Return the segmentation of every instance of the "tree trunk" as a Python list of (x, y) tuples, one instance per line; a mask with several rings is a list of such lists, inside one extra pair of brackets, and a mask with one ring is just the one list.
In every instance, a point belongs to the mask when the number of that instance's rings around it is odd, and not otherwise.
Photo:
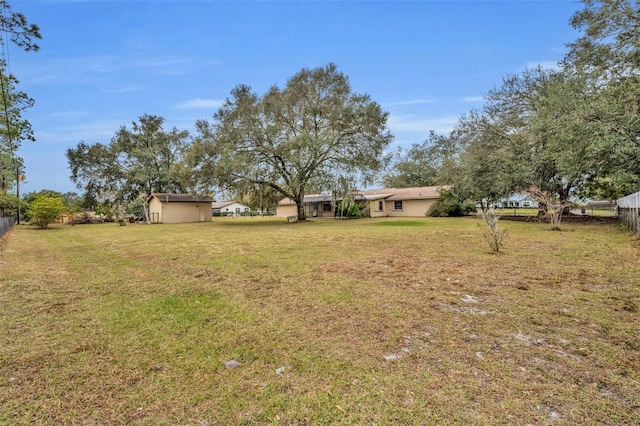
[(299, 222), (300, 221), (302, 221), (306, 220), (306, 217), (304, 209), (304, 204), (302, 200), (296, 200), (297, 213)]

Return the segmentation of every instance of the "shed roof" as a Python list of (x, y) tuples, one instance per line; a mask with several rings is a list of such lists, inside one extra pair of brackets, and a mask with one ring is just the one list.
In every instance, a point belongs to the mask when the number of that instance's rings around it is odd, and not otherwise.
[(213, 202), (213, 198), (206, 196), (201, 196), (190, 194), (181, 194), (159, 193), (153, 193), (148, 197), (147, 201), (150, 201), (153, 197), (164, 203), (175, 202)]

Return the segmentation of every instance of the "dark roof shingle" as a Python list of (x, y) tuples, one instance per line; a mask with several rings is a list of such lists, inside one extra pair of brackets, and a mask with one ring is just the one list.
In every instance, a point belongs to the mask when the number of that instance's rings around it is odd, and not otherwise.
[(153, 198), (157, 198), (159, 201), (164, 202), (213, 202), (213, 198), (206, 196), (201, 196), (190, 194), (180, 194), (158, 193), (153, 193), (148, 197), (147, 201), (149, 201)]

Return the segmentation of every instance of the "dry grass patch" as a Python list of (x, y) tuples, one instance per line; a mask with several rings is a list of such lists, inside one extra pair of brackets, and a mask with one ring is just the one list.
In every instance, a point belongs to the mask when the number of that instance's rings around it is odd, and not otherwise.
[[(563, 232), (551, 232), (545, 224), (509, 223), (504, 253), (490, 254), (474, 219), (366, 220), (345, 221), (319, 220), (291, 225), (280, 220), (255, 219), (222, 219), (206, 224), (117, 226), (113, 225), (61, 226), (44, 232), (18, 226), (0, 257), (0, 423), (39, 424), (415, 424), (435, 423), (464, 424), (632, 424), (640, 415), (640, 344), (638, 339), (640, 255), (638, 242), (617, 226), (566, 224)], [(231, 360), (238, 362), (234, 369), (224, 364)]]

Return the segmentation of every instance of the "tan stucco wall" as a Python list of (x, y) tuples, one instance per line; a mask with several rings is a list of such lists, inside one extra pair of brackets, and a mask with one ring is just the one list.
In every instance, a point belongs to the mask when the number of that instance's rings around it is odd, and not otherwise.
[(278, 205), (277, 207), (276, 216), (279, 217), (297, 216), (297, 208), (295, 204), (293, 205)]
[[(369, 209), (370, 217), (385, 217), (389, 215), (390, 208), (391, 208), (389, 204), (383, 200), (375, 200), (369, 202)], [(383, 205), (383, 209), (379, 211), (379, 201), (382, 201)]]
[(378, 210), (378, 201), (372, 201), (370, 204), (370, 217), (424, 217), (430, 206), (436, 202), (436, 199), (422, 199), (420, 200), (403, 200), (403, 206), (402, 210), (394, 210), (394, 201), (384, 201), (384, 207), (383, 211)]
[[(150, 217), (152, 221), (155, 221), (158, 223), (162, 223), (162, 203), (156, 198), (152, 198), (149, 202), (149, 211)], [(157, 216), (157, 220), (156, 220), (156, 216)]]
[(212, 214), (211, 203), (203, 202), (198, 203), (194, 202), (179, 202), (161, 203), (157, 198), (152, 198), (149, 204), (149, 213), (158, 213), (159, 223), (178, 223), (201, 222), (199, 221), (210, 222), (212, 219)]

